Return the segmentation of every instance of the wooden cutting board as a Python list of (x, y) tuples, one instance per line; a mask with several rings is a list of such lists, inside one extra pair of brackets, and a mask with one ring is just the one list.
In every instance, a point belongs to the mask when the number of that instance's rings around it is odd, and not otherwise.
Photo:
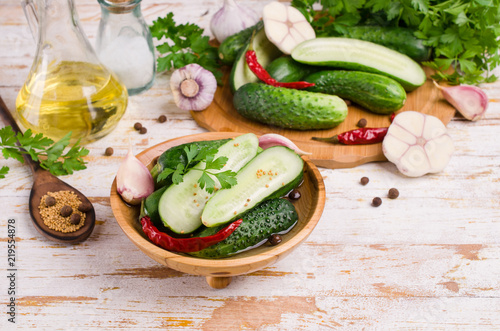
[[(224, 76), (224, 87), (218, 87), (211, 106), (205, 110), (197, 112), (193, 111), (191, 113), (196, 122), (202, 127), (210, 131), (221, 132), (252, 132), (258, 135), (269, 133), (275, 133), (283, 135), (295, 142), (300, 149), (311, 153), (310, 158), (315, 165), (331, 169), (340, 168), (351, 168), (369, 162), (386, 160), (382, 150), (382, 144), (355, 146), (335, 145), (328, 143), (311, 140), (311, 137), (329, 137), (355, 128), (359, 119), (364, 118), (368, 121), (367, 127), (388, 127), (390, 123), (389, 116), (374, 114), (352, 103), (349, 107), (349, 112), (345, 121), (335, 128), (326, 130), (314, 130), (302, 131), (286, 129), (266, 125), (249, 120), (238, 114), (233, 106), (232, 97), (228, 82), (228, 71)], [(446, 125), (455, 114), (455, 109), (443, 99), (439, 90), (433, 84), (429, 78), (424, 85), (414, 91), (408, 93), (407, 100), (403, 108), (397, 112), (412, 110), (436, 116)], [(427, 75), (431, 72), (425, 67)]]

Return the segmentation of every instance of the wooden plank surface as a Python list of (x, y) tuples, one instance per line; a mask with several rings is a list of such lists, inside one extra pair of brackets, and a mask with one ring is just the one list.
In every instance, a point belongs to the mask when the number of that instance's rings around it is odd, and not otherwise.
[[(457, 148), (449, 165), (442, 173), (416, 178), (407, 178), (400, 175), (392, 164), (385, 162), (371, 163), (349, 169), (320, 169), (326, 188), (326, 206), (322, 217), (309, 238), (290, 255), (272, 266), (251, 274), (236, 277), (227, 289), (215, 290), (209, 287), (203, 277), (188, 275), (164, 267), (144, 255), (126, 237), (113, 217), (109, 199), (110, 187), (120, 163), (127, 151), (129, 137), (136, 152), (172, 138), (206, 131), (198, 126), (189, 113), (175, 107), (168, 85), (169, 74), (160, 74), (151, 90), (131, 98), (127, 112), (118, 126), (109, 136), (89, 145), (88, 169), (62, 178), (91, 198), (96, 209), (97, 225), (91, 237), (82, 244), (68, 245), (49, 242), (32, 227), (27, 208), (31, 177), (28, 169), (11, 160), (0, 159), (0, 164), (12, 167), (9, 175), (0, 181), (0, 194), (3, 210), (0, 217), (1, 261), (0, 303), (5, 307), (9, 299), (7, 292), (7, 219), (15, 219), (17, 250), (17, 324), (8, 323), (6, 313), (0, 319), (0, 329), (7, 330), (36, 328), (50, 330), (127, 329), (210, 330), (329, 330), (333, 329), (408, 330), (497, 330), (500, 323), (500, 147), (498, 140), (500, 129), (500, 82), (483, 86), (490, 99), (490, 109), (483, 120), (472, 123), (455, 116), (447, 126)], [(0, 4), (0, 93), (10, 109), (14, 109), (15, 98), (30, 69), (35, 47), (18, 0), (3, 0)], [(210, 18), (222, 1), (194, 0), (161, 2), (152, 0), (143, 0), (142, 7), (147, 23), (172, 10), (179, 22), (195, 22), (208, 29)], [(77, 8), (85, 31), (93, 44), (100, 16), (99, 5), (94, 0), (77, 1)], [(399, 188), (400, 196), (397, 200), (386, 199), (387, 190), (392, 187)], [(138, 121), (148, 128), (148, 134), (140, 135), (131, 128)], [(376, 209), (369, 204), (374, 196), (382, 196), (383, 204)], [(267, 2), (245, 0), (244, 2), (259, 10)], [(103, 156), (108, 145), (116, 150), (112, 157)], [(358, 183), (362, 176), (370, 177), (370, 184), (363, 186)], [(169, 118), (164, 124), (156, 120), (162, 113)]]

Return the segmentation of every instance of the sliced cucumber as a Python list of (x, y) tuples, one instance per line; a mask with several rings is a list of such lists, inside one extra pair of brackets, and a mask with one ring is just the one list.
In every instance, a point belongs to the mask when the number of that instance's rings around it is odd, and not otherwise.
[(281, 55), (281, 53), (277, 47), (267, 39), (264, 28), (260, 28), (246, 46), (242, 48), (237, 57), (232, 68), (229, 79), (230, 87), (233, 93), (241, 86), (250, 82), (258, 82), (259, 80), (255, 74), (250, 69), (247, 64), (245, 55), (249, 47), (250, 43), (252, 43), (252, 49), (256, 52), (257, 58), (260, 64), (265, 67), (273, 60)]
[(278, 197), (283, 195), (298, 185), (302, 179), (303, 175), (303, 160), (291, 149), (281, 146), (275, 146), (265, 150), (249, 162), (245, 167), (240, 170), (236, 176), (238, 183), (230, 188), (218, 191), (208, 202), (205, 207), (202, 214), (202, 221), (205, 226), (211, 227), (226, 223), (238, 218), (244, 213), (267, 199)]
[(426, 76), (421, 66), (416, 62), (407, 56), (386, 47), (370, 42), (355, 39), (330, 37), (328, 38), (318, 38), (306, 41), (298, 45), (292, 52), (292, 58), (299, 62), (314, 65), (325, 65), (339, 68), (369, 72), (381, 74), (392, 78), (398, 82), (404, 87), (406, 91), (411, 91), (424, 84), (426, 80)]
[[(198, 169), (203, 169), (205, 165), (203, 161), (199, 164), (189, 171), (183, 177), (183, 182), (177, 185), (171, 185), (162, 195), (159, 202), (159, 214), (165, 226), (177, 233), (190, 233), (197, 229), (201, 224), (201, 217), (202, 211), (207, 201), (214, 194), (209, 194), (205, 189), (201, 189), (197, 183), (202, 173)], [(219, 172), (230, 170), (236, 172), (257, 155), (258, 145), (258, 137), (250, 133), (238, 137), (220, 146), (215, 158), (223, 156), (228, 158), (226, 165), (221, 170), (211, 170), (211, 172)], [(220, 188), (219, 182), (215, 178), (216, 184), (216, 188)]]

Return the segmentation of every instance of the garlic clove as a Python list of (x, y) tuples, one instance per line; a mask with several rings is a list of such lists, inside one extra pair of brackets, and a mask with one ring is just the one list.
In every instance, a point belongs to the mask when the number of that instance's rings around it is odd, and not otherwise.
[(445, 99), (452, 105), (467, 119), (473, 121), (477, 121), (483, 117), (487, 110), (489, 102), (487, 95), (482, 89), (476, 86), (464, 85), (445, 87), (441, 86), (434, 81), (435, 86), (440, 89)]
[(294, 143), (289, 139), (281, 135), (277, 134), (269, 133), (271, 134), (265, 134), (259, 137), (259, 147), (265, 150), (270, 147), (277, 146), (284, 146), (289, 148), (295, 151), (299, 155), (309, 155), (313, 154), (302, 150)]
[(128, 153), (119, 168), (116, 176), (117, 186), (117, 191), (121, 196), (124, 201), (132, 205), (136, 205), (141, 203), (141, 201), (154, 192), (154, 182), (151, 174), (146, 166), (133, 155), (131, 147), (129, 147)]
[(267, 38), (281, 50), (285, 54), (291, 54), (292, 50), (300, 43), (306, 40), (317, 38), (315, 32), (311, 25), (299, 10), (291, 6), (287, 6), (280, 2), (274, 1), (265, 6), (263, 10), (263, 19), (265, 31)]
[(173, 72), (170, 79), (170, 85), (174, 100), (174, 101), (179, 108), (186, 110), (200, 111), (205, 109), (212, 103), (217, 87), (217, 82), (215, 76), (209, 71), (197, 64), (190, 64), (178, 69)]
[(210, 28), (212, 33), (219, 43), (221, 43), (228, 37), (256, 24), (259, 20), (257, 13), (250, 8), (246, 6), (238, 4), (233, 0), (224, 0), (223, 7), (218, 10), (213, 16), (210, 22)]
[(405, 175), (411, 177), (417, 177), (422, 176), (428, 173), (434, 173), (442, 171), (448, 163), (454, 150), (453, 142), (444, 125), (438, 118), (413, 111), (406, 111), (397, 115), (390, 126), (382, 145), (384, 155), (391, 162), (395, 164), (400, 172)]

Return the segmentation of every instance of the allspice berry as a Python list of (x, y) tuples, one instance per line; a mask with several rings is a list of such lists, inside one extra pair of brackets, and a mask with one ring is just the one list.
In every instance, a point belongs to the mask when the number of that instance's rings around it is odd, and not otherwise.
[(361, 128), (362, 128), (366, 127), (367, 123), (367, 120), (364, 118), (362, 118), (358, 121), (357, 126)]
[(360, 183), (363, 185), (367, 185), (369, 182), (369, 178), (367, 177), (363, 177), (360, 179)]
[(145, 127), (141, 127), (139, 131), (140, 134), (146, 134), (147, 132), (147, 128)]
[(72, 207), (71, 207), (67, 205), (66, 205), (61, 208), (60, 214), (62, 217), (66, 217), (70, 216), (73, 212), (73, 211)]
[(70, 219), (70, 223), (75, 225), (80, 223), (81, 218), (80, 214), (76, 213), (75, 213), (71, 215)]
[(282, 242), (282, 237), (278, 234), (272, 234), (268, 239), (269, 243), (274, 246), (277, 245)]
[(388, 198), (393, 199), (399, 198), (398, 197), (399, 195), (399, 191), (395, 188), (391, 188), (388, 192)]
[(81, 202), (78, 208), (79, 211), (84, 213), (88, 212), (92, 209), (92, 205), (89, 203), (85, 201), (86, 202)]
[(165, 115), (160, 115), (162, 116), (159, 116), (158, 120), (161, 124), (162, 123), (166, 122), (167, 118)]
[(372, 201), (372, 206), (377, 207), (379, 207), (382, 203), (382, 199), (379, 197), (375, 197)]
[(138, 122), (137, 121), (134, 125), (134, 129), (136, 130), (140, 130), (142, 128), (142, 124)]
[(105, 151), (105, 155), (108, 156), (109, 156), (113, 155), (114, 151), (112, 147), (107, 147)]
[(49, 206), (54, 206), (56, 204), (56, 200), (55, 198), (51, 196), (47, 196), (47, 199), (46, 197), (45, 202), (46, 206), (51, 207)]

